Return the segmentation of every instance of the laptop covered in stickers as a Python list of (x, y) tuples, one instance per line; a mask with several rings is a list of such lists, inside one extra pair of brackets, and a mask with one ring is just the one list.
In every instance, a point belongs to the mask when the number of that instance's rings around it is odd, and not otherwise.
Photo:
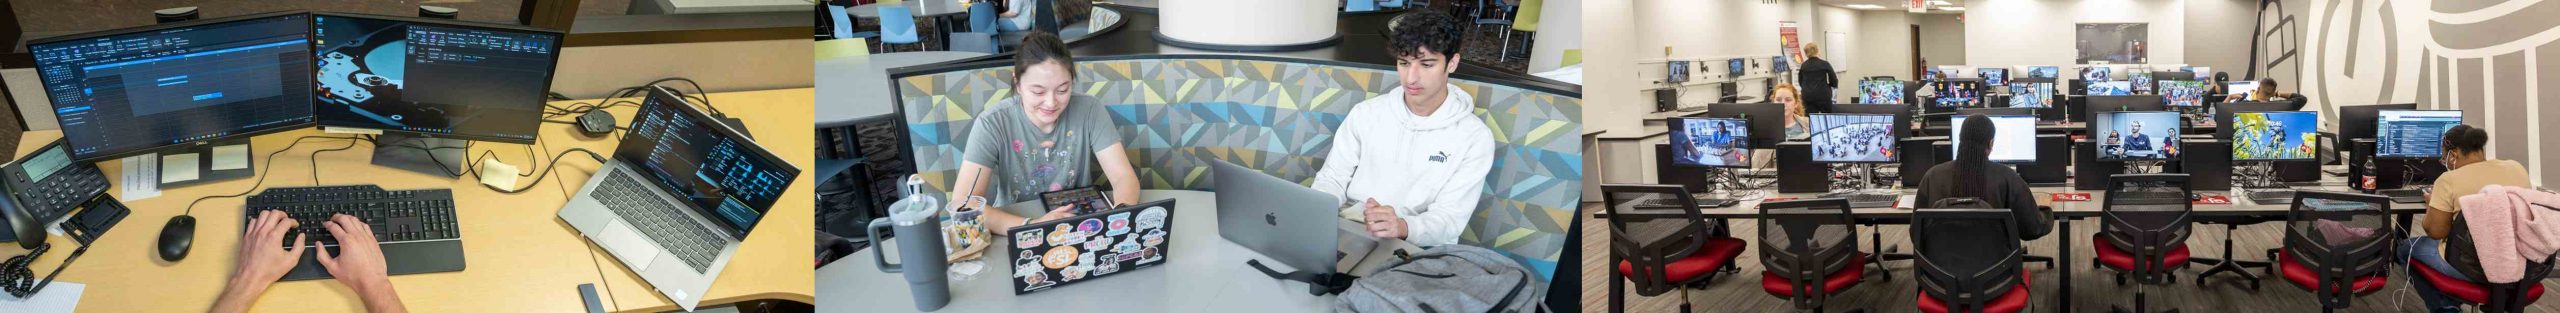
[(1013, 241), (1006, 247), (1016, 259), (1011, 260), (1013, 293), (1019, 295), (1165, 264), (1170, 247), (1172, 219), (1175, 200), (1165, 199), (1017, 227), (1005, 232)]

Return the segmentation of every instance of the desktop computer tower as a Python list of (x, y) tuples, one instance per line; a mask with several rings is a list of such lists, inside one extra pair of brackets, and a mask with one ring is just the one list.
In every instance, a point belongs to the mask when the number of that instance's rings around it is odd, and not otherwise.
[(1653, 91), (1656, 108), (1654, 112), (1668, 112), (1678, 109), (1678, 90), (1675, 88), (1665, 88), (1663, 89), (1657, 89)]
[[(2066, 169), (2072, 165), (2070, 153), (2071, 149), (2053, 148), (2043, 148), (2037, 150), (2037, 162), (2017, 167), (2017, 171), (2028, 184), (2041, 186), (2048, 185), (2058, 186), (2067, 182), (2069, 174)], [(2067, 135), (2055, 134), (2036, 135), (2037, 147), (2069, 147), (2069, 140)]]
[[(2446, 170), (2440, 162), (2420, 159), (2382, 159), (2374, 157), (2375, 143), (2372, 139), (2356, 139), (2349, 154), (2347, 166), (2349, 171), (2348, 182), (2353, 189), (2371, 191), (2361, 183), (2366, 176), (2372, 176), (2378, 188), (2383, 190), (2411, 188), (2419, 186), (2409, 186), (2405, 183), (2431, 184), (2434, 179)], [(2377, 170), (2373, 173), (2367, 173), (2363, 165), (2370, 159)], [(2409, 177), (2412, 173), (2417, 176)]]
[(1829, 169), (1829, 164), (1813, 162), (1810, 142), (1785, 142), (1777, 145), (1776, 162), (1780, 175), (1776, 175), (1778, 180), (1778, 193), (1816, 193), (1829, 192), (1832, 179)]
[(2106, 190), (2110, 184), (2109, 176), (2122, 172), (2123, 163), (2119, 162), (2101, 162), (2096, 160), (2097, 155), (2094, 143), (2086, 141), (2073, 142), (2072, 148), (2074, 175), (2073, 187), (2078, 190)]
[(2188, 140), (2181, 143), (2184, 150), (2178, 165), (2180, 172), (2190, 174), (2190, 183), (2193, 190), (2201, 192), (2226, 192), (2232, 188), (2233, 178), (2233, 162), (2231, 158), (2231, 147), (2229, 143), (2217, 140)]
[(1676, 165), (1673, 161), (1672, 150), (1668, 144), (1657, 144), (1654, 149), (1655, 161), (1653, 165), (1657, 173), (1657, 184), (1685, 186), (1691, 193), (1706, 191), (1710, 183), (1707, 168)]
[(1905, 187), (1917, 187), (1922, 176), (1934, 165), (1940, 162), (1938, 157), (1941, 152), (1937, 151), (1937, 142), (1945, 141), (1945, 137), (1909, 137), (1902, 139), (1896, 148), (1900, 159), (1901, 166), (1898, 171), (1901, 185)]

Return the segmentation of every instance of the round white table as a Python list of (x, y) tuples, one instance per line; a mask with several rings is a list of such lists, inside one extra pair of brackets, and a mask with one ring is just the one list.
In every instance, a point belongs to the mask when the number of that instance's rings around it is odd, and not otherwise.
[[(1212, 192), (1173, 190), (1144, 190), (1141, 201), (1176, 199), (1166, 264), (1133, 270), (1021, 295), (1012, 293), (1011, 267), (1001, 260), (1015, 259), (1008, 250), (993, 248), (986, 253), (986, 269), (967, 281), (950, 281), (950, 303), (935, 312), (1320, 312), (1330, 312), (1335, 297), (1309, 295), (1307, 284), (1270, 278), (1245, 265), (1246, 260), (1262, 259), (1277, 271), (1286, 272), (1296, 270), (1220, 237), (1216, 217), (1215, 196)], [(903, 275), (880, 272), (870, 250), (864, 250), (817, 269), (817, 307), (824, 312), (906, 312), (916, 310)], [(1023, 215), (1037, 213), (1036, 203), (1025, 202), (1004, 206), (1005, 211)], [(1011, 246), (1010, 239), (997, 236), (996, 247)], [(870, 249), (887, 249), (895, 261), (895, 247), (875, 246)]]
[(814, 111), (818, 128), (843, 126), (877, 116), (892, 114), (898, 105), (891, 92), (894, 85), (889, 81), (888, 70), (903, 67), (942, 63), (987, 56), (988, 53), (947, 51), (920, 51), (876, 54), (821, 60), (817, 61), (815, 81), (817, 102)]

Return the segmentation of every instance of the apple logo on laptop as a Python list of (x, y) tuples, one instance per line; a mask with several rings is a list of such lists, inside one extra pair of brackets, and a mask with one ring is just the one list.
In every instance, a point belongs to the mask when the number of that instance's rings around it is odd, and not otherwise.
[(1265, 216), (1266, 223), (1273, 226), (1277, 226), (1276, 217), (1276, 213), (1266, 213)]

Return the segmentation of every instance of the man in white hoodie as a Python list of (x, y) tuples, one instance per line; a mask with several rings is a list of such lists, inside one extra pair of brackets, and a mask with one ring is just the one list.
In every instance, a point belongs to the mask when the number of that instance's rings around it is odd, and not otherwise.
[(1391, 47), (1401, 85), (1388, 93), (1357, 103), (1337, 130), (1335, 141), (1313, 184), (1314, 189), (1342, 197), (1347, 202), (1341, 212), (1346, 218), (1363, 223), (1371, 234), (1380, 238), (1397, 238), (1424, 247), (1456, 243), (1484, 192), (1483, 184), (1492, 164), (1495, 143), (1488, 127), (1473, 114), (1472, 96), (1448, 83), (1449, 77), (1459, 66), (1464, 33), (1458, 20), (1435, 11), (1419, 10), (1405, 15), (1393, 30)]

